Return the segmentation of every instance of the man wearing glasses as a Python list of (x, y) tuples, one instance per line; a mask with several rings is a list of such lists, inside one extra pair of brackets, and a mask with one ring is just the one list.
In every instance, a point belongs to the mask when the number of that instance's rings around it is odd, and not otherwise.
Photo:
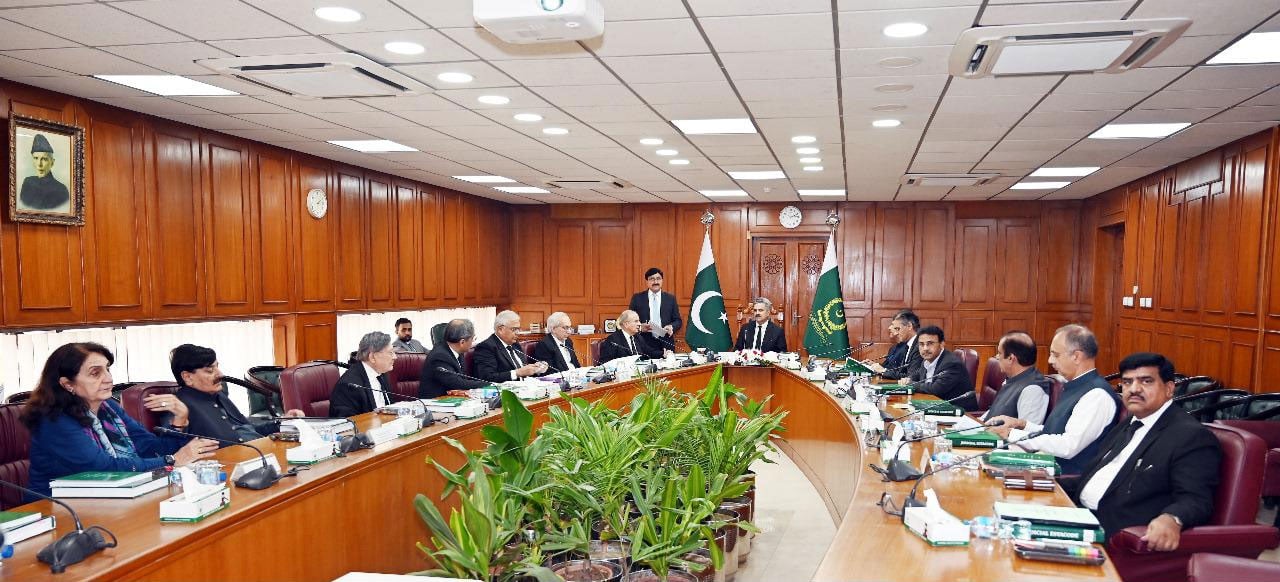
[(919, 317), (910, 310), (904, 310), (896, 314), (889, 327), (890, 337), (898, 343), (892, 347), (888, 356), (882, 365), (873, 362), (870, 367), (878, 375), (886, 379), (900, 379), (910, 377), (922, 363), (916, 342), (917, 332), (920, 328), (921, 323)]
[(548, 332), (545, 337), (534, 346), (533, 357), (540, 362), (548, 363), (548, 373), (562, 372), (577, 368), (581, 366), (570, 339), (571, 332), (573, 328), (569, 317), (563, 312), (556, 312), (547, 317), (547, 328)]
[(1119, 411), (1119, 400), (1112, 387), (1097, 373), (1095, 363), (1098, 352), (1097, 337), (1083, 325), (1071, 324), (1057, 330), (1050, 346), (1049, 363), (1068, 380), (1055, 406), (1045, 420), (1043, 425), (1005, 415), (996, 416), (987, 421), (991, 431), (1006, 439), (1018, 439), (1029, 433), (1040, 431), (1040, 435), (1020, 442), (1015, 446), (1030, 452), (1040, 452), (1055, 455), (1064, 475), (1080, 474), (1098, 453), (1101, 447), (1100, 436), (1114, 423)]

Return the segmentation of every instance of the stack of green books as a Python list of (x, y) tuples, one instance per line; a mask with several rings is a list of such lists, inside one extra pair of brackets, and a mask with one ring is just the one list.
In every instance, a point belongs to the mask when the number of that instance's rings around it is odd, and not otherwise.
[(1030, 536), (1035, 539), (1045, 539), (1083, 541), (1091, 543), (1103, 543), (1104, 533), (1095, 515), (1089, 510), (1085, 508), (1053, 506), (1000, 502), (996, 502), (993, 507), (997, 517), (1007, 520), (1025, 520), (1031, 523)]
[(1000, 445), (1001, 441), (999, 436), (988, 431), (970, 431), (948, 434), (944, 436), (952, 442), (952, 447), (992, 448), (993, 449)]
[(56, 498), (122, 498), (131, 499), (165, 487), (169, 484), (167, 472), (163, 470), (139, 472), (122, 472), (92, 471), (79, 473), (52, 480), (50, 484), (52, 496)]
[(44, 516), (37, 512), (0, 511), (0, 532), (6, 544), (16, 544), (27, 539), (54, 529), (56, 525), (55, 516)]
[(922, 411), (924, 414), (932, 416), (941, 416), (958, 417), (963, 416), (964, 412), (961, 408), (943, 400), (929, 399), (910, 399), (909, 402), (917, 411)]
[(873, 389), (878, 393), (882, 395), (910, 395), (913, 393), (913, 389), (910, 385), (896, 384), (882, 384), (878, 385), (873, 385)]
[(1011, 451), (994, 451), (986, 455), (985, 461), (988, 465), (1006, 468), (1052, 468), (1056, 475), (1060, 470), (1054, 456), (1048, 454)]

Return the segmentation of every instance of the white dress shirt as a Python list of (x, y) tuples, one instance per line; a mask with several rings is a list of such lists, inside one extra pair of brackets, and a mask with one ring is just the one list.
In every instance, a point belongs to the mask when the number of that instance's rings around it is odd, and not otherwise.
[[(508, 345), (499, 338), (499, 342), (503, 345), (503, 351), (507, 360), (515, 364), (517, 369), (518, 368), (524, 365), (521, 361), (516, 359), (511, 350), (512, 345), (517, 345), (515, 344)], [(514, 369), (510, 371), (510, 380), (519, 380), (518, 372)], [(516, 349), (520, 349), (518, 345)]]
[[(1111, 395), (1102, 390), (1089, 390), (1074, 406), (1062, 434), (1041, 435), (1013, 445), (1026, 451), (1047, 453), (1060, 458), (1069, 459), (1073, 458), (1102, 434), (1115, 418), (1116, 404)], [(1042, 424), (1028, 421), (1024, 429), (1013, 429), (1008, 440), (1016, 440), (1026, 435), (1044, 429)]]
[(936, 367), (941, 358), (941, 353), (931, 361), (922, 361), (923, 367), (926, 373), (925, 380), (928, 381), (932, 381)]
[[(1140, 422), (1142, 426), (1137, 429), (1128, 444), (1110, 461), (1096, 472), (1082, 488), (1079, 495), (1081, 504), (1092, 510), (1096, 510), (1102, 498), (1122, 468), (1150, 430), (1172, 403), (1172, 399), (1160, 407), (1157, 411), (1143, 419), (1132, 419), (1128, 422)], [(1142, 459), (1138, 459), (1137, 470), (1142, 470)], [(1099, 454), (1105, 454), (1104, 450)]]
[(656, 293), (649, 291), (648, 295), (650, 311), (650, 322), (655, 330), (651, 332), (655, 337), (659, 337), (660, 330), (663, 327), (661, 317), (661, 291)]
[(622, 332), (626, 342), (626, 343), (632, 354), (639, 354), (636, 348), (635, 340), (635, 336), (628, 334), (625, 330)]
[(378, 379), (379, 374), (366, 362), (361, 361), (367, 375), (372, 392), (374, 401), (375, 409), (386, 406), (387, 402), (386, 395), (380, 391), (381, 385)]
[(1018, 417), (1027, 421), (1028, 425), (1033, 424), (1042, 425), (1047, 413), (1049, 397), (1046, 391), (1037, 386), (1028, 386), (1022, 390), (1017, 401), (1017, 409)]
[(565, 363), (565, 370), (575, 369), (570, 352), (565, 345), (566, 340), (563, 342), (553, 337), (553, 341), (559, 350)]

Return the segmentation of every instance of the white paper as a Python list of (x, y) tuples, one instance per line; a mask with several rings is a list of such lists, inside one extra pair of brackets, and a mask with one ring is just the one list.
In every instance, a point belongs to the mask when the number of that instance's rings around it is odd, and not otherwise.
[(667, 335), (666, 329), (662, 327), (660, 322), (656, 321), (650, 321), (651, 329), (650, 333), (656, 338), (661, 338)]
[(194, 501), (201, 497), (204, 492), (216, 486), (208, 485), (200, 483), (192, 470), (186, 467), (177, 467), (173, 470), (178, 474), (184, 497), (188, 501)]
[(306, 421), (296, 420), (287, 421), (297, 429), (299, 437), (299, 445), (305, 449), (310, 449), (322, 447), (324, 442), (316, 430), (311, 427)]
[(924, 491), (924, 494), (926, 502), (926, 507), (936, 508), (940, 508), (939, 502), (936, 494), (933, 489), (929, 488)]

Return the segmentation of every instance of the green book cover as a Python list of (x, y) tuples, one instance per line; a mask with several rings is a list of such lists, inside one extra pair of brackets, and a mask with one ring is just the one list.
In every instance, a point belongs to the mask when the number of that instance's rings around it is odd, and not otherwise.
[(873, 386), (874, 390), (882, 394), (895, 395), (909, 395), (913, 393), (913, 389), (910, 385), (894, 384), (882, 384)]
[(51, 487), (128, 487), (152, 481), (152, 472), (124, 472), (88, 471), (58, 478), (51, 481)]
[(854, 374), (863, 375), (871, 375), (875, 372), (855, 359), (850, 358), (846, 360), (844, 369)]
[(916, 410), (922, 412), (927, 415), (940, 416), (951, 416), (958, 417), (964, 414), (962, 409), (948, 402), (940, 400), (924, 399), (910, 399), (909, 402)]
[(1001, 439), (996, 435), (988, 431), (982, 431), (980, 432), (969, 432), (950, 434), (944, 435), (948, 440), (952, 441), (952, 445), (958, 447), (993, 448), (998, 446)]
[(1104, 531), (1099, 528), (1084, 528), (1032, 523), (1028, 534), (1034, 539), (1081, 541), (1092, 543), (1102, 543), (1104, 539)]
[(12, 529), (36, 521), (40, 519), (40, 514), (36, 512), (0, 511), (0, 529)]
[(990, 465), (1005, 467), (1028, 468), (1057, 468), (1056, 458), (1051, 455), (1042, 453), (1032, 453), (1012, 451), (994, 451), (986, 455), (986, 462)]
[(427, 402), (432, 405), (443, 406), (457, 406), (468, 400), (468, 398), (459, 396), (446, 396), (428, 400)]

